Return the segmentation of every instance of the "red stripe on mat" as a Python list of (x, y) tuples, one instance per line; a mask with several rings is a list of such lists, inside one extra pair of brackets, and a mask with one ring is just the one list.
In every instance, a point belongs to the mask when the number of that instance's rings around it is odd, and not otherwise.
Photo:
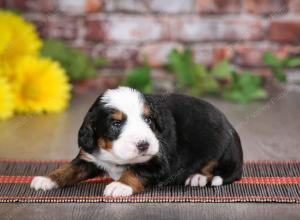
[(0, 199), (34, 199), (36, 200), (41, 199), (45, 200), (50, 199), (62, 199), (60, 200), (67, 199), (113, 199), (111, 200), (120, 199), (131, 199), (135, 200), (146, 199), (282, 199), (295, 200), (299, 200), (299, 197), (277, 196), (128, 196), (122, 197), (100, 196), (0, 196)]
[[(12, 163), (28, 163), (37, 164), (52, 163), (56, 163), (60, 164), (63, 163), (67, 163), (71, 161), (69, 160), (22, 160), (4, 159), (0, 159), (0, 164), (1, 162)], [(248, 160), (249, 161), (245, 161), (244, 164), (300, 164), (300, 160), (281, 161), (276, 161), (260, 160), (256, 161)]]
[[(234, 183), (241, 184), (300, 184), (300, 177), (243, 177), (242, 179)], [(33, 176), (0, 176), (0, 183), (29, 183), (33, 180)], [(103, 177), (98, 177), (84, 181), (85, 182), (92, 183), (105, 182), (109, 182), (113, 180), (109, 177), (105, 176)]]
[(300, 184), (300, 177), (242, 177), (242, 179), (234, 183), (245, 184)]
[[(30, 183), (32, 181), (33, 177), (34, 176), (0, 176), (0, 183)], [(96, 177), (92, 179), (85, 180), (84, 182), (92, 183), (103, 182), (109, 182), (113, 180), (110, 177), (106, 176), (102, 177)]]

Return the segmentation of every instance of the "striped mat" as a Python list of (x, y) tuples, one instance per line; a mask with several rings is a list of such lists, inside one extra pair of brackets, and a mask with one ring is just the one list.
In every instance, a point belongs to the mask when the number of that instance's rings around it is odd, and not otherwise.
[(267, 161), (247, 161), (244, 165), (244, 175), (241, 180), (232, 184), (218, 187), (198, 187), (170, 186), (162, 186), (146, 190), (144, 193), (132, 196), (115, 198), (102, 196), (105, 186), (112, 180), (108, 177), (97, 177), (83, 182), (75, 186), (47, 191), (36, 191), (30, 188), (29, 186), (33, 176), (46, 174), (50, 171), (58, 167), (68, 161), (24, 161), (0, 160), (0, 202), (5, 203), (84, 203), (107, 202), (205, 202), (229, 202), (268, 202), (291, 203), (300, 203), (300, 161), (273, 162)]

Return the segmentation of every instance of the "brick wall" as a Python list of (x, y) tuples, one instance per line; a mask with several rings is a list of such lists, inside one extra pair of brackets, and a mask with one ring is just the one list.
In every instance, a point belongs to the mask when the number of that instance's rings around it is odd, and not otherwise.
[(258, 68), (262, 67), (262, 51), (269, 50), (275, 52), (280, 56), (284, 56), (290, 53), (300, 53), (300, 0), (75, 0), (0, 0), (0, 6), (22, 10), (25, 17), (36, 24), (42, 37), (48, 37), (64, 39), (71, 45), (83, 49), (93, 55), (102, 55), (110, 59), (113, 67), (121, 67), (140, 62), (147, 56), (151, 64), (156, 67), (163, 64), (170, 49), (177, 47), (187, 46), (191, 47), (197, 60), (206, 64), (211, 64), (226, 57), (231, 59), (233, 63), (243, 67)]

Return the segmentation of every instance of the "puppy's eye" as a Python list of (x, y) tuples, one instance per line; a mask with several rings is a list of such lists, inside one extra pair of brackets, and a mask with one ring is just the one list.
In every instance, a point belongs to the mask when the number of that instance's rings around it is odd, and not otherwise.
[(120, 127), (122, 125), (122, 121), (117, 120), (113, 120), (115, 121), (112, 121), (112, 126), (116, 127)]
[(144, 120), (149, 126), (152, 122), (151, 118), (147, 117), (145, 117)]

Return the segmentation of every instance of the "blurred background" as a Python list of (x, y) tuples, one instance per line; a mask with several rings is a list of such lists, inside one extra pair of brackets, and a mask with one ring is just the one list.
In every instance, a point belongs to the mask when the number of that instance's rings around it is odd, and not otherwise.
[(147, 93), (162, 93), (177, 92), (204, 98), (218, 107), (225, 113), (241, 135), (246, 160), (276, 160), (299, 159), (300, 101), (300, 0), (119, 0), (43, 0), (0, 0), (0, 157), (14, 159), (72, 159), (77, 153), (77, 132), (85, 114), (95, 98), (105, 89), (125, 85)]

